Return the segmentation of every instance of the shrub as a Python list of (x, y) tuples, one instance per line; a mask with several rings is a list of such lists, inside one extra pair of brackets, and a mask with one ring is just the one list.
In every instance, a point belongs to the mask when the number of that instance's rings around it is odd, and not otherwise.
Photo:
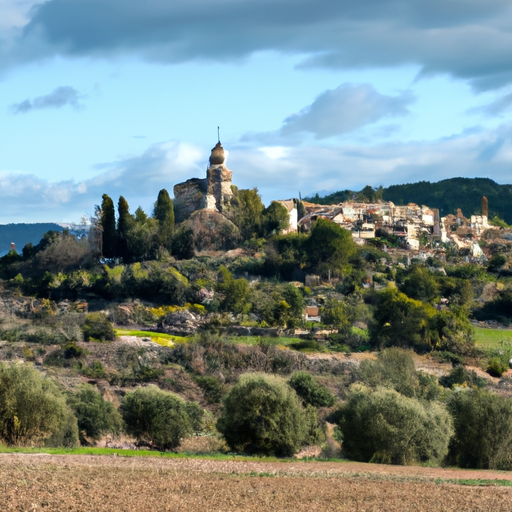
[(193, 423), (188, 413), (185, 401), (176, 395), (160, 390), (155, 384), (145, 387), (139, 387), (135, 391), (127, 393), (121, 405), (120, 410), (126, 425), (127, 432), (135, 437), (141, 442), (149, 444), (155, 448), (164, 450), (176, 448), (180, 443), (182, 438), (193, 433)]
[(420, 383), (411, 352), (397, 348), (390, 348), (379, 353), (376, 361), (372, 360), (366, 360), (362, 361), (359, 367), (359, 379), (366, 385), (375, 389), (380, 386), (393, 389), (402, 394), (408, 397), (417, 397), (420, 392)]
[(366, 462), (370, 461), (397, 464), (409, 464), (417, 462), (433, 462), (442, 460), (448, 452), (448, 446), (453, 430), (451, 418), (444, 406), (436, 402), (424, 402), (401, 395), (396, 391), (382, 388), (375, 391), (359, 385), (354, 387), (339, 413), (341, 417), (339, 424), (343, 437), (343, 450), (349, 458)]
[(241, 452), (250, 453), (270, 454), (280, 456), (292, 456), (306, 440), (310, 425), (304, 410), (296, 393), (281, 378), (260, 374), (246, 374), (241, 376), (238, 382), (230, 391), (224, 401), (222, 414), (217, 423), (217, 428), (224, 436), (231, 449)]
[(80, 358), (83, 354), (83, 349), (77, 346), (75, 343), (72, 342), (67, 344), (64, 348), (64, 357), (67, 359), (76, 358)]
[(494, 357), (489, 360), (488, 365), (486, 370), (489, 375), (500, 378), (508, 369), (508, 365), (502, 362), (499, 357)]
[(224, 395), (224, 387), (218, 379), (212, 376), (199, 376), (194, 379), (195, 381), (203, 391), (205, 399), (209, 403), (219, 403)]
[(12, 365), (0, 364), (0, 439), (7, 444), (16, 446), (41, 444), (46, 439), (59, 430), (61, 424), (69, 413), (63, 396), (51, 379), (42, 377), (36, 370), (24, 365)]
[(447, 403), (453, 418), (455, 430), (455, 435), (450, 446), (450, 461), (462, 467), (510, 470), (512, 469), (512, 400), (483, 390), (462, 390), (452, 394)]
[(93, 440), (99, 440), (105, 433), (112, 433), (116, 434), (120, 432), (122, 425), (122, 421), (120, 415), (111, 402), (105, 401), (100, 393), (91, 385), (86, 384), (81, 386), (77, 392), (69, 397), (68, 403), (74, 412), (77, 419), (80, 437), (82, 444), (86, 443), (86, 437)]
[(298, 396), (302, 399), (305, 404), (311, 405), (314, 407), (330, 407), (334, 405), (336, 401), (335, 396), (324, 386), (318, 383), (312, 376), (312, 375), (304, 371), (300, 371), (293, 374), (288, 383), (296, 392)]
[(85, 322), (83, 326), (84, 339), (88, 341), (92, 339), (104, 341), (111, 341), (115, 339), (115, 332), (111, 322), (108, 319), (104, 313), (91, 313), (86, 315)]
[(451, 388), (455, 384), (471, 386), (472, 387), (485, 387), (487, 383), (485, 379), (480, 377), (473, 371), (466, 370), (466, 368), (462, 366), (459, 366), (452, 369), (449, 375), (441, 377), (438, 382), (444, 387), (447, 388)]

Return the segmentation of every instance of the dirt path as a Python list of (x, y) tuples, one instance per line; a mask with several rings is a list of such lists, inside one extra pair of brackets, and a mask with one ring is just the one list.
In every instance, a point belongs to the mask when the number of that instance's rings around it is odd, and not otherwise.
[(63, 456), (24, 454), (0, 454), (0, 510), (5, 511), (132, 511), (152, 512), (169, 511), (291, 511), (295, 512), (332, 511), (491, 511), (503, 512), (512, 510), (512, 487), (470, 487), (444, 482), (448, 480), (476, 479), (512, 481), (512, 473), (489, 471), (468, 471), (448, 469), (390, 466), (358, 463), (300, 462), (267, 463), (189, 459), (128, 458), (109, 456)]

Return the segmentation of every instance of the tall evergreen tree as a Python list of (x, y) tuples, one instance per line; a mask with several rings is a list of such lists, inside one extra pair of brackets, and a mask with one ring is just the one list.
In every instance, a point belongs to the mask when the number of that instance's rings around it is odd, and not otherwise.
[(159, 221), (159, 226), (158, 231), (160, 244), (164, 247), (170, 249), (171, 242), (174, 231), (175, 219), (173, 203), (166, 189), (163, 189), (159, 192), (157, 200), (154, 206), (154, 218)]
[(105, 257), (111, 258), (116, 256), (117, 236), (114, 204), (111, 198), (107, 194), (103, 194), (102, 198), (101, 213), (101, 218), (100, 218), (102, 230), (102, 252)]
[(130, 256), (128, 248), (128, 241), (129, 233), (133, 223), (133, 217), (130, 213), (128, 203), (124, 197), (120, 196), (118, 204), (118, 215), (117, 232), (118, 246), (117, 255), (121, 257), (126, 261), (130, 261)]

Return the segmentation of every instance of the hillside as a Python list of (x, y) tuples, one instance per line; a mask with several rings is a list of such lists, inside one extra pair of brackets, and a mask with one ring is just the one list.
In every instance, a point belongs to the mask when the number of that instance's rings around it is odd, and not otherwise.
[(16, 249), (19, 254), (27, 243), (37, 244), (45, 233), (50, 230), (57, 231), (62, 231), (62, 227), (54, 223), (32, 223), (28, 224), (24, 223), (15, 224), (8, 224), (0, 225), (0, 256), (6, 254), (9, 250), (11, 241), (16, 244)]
[(512, 212), (510, 205), (512, 198), (512, 185), (500, 185), (487, 178), (453, 178), (434, 183), (423, 181), (417, 183), (391, 186), (383, 190), (383, 199), (398, 204), (406, 204), (410, 202), (427, 205), (440, 210), (441, 215), (455, 214), (458, 207), (467, 216), (474, 214), (480, 214), (481, 200), (482, 196), (486, 196), (489, 204), (489, 214), (491, 218), (497, 215), (508, 223), (512, 223)]
[(402, 205), (409, 203), (423, 204), (433, 208), (439, 209), (442, 216), (456, 213), (457, 208), (461, 208), (462, 212), (467, 216), (480, 213), (482, 195), (488, 198), (490, 219), (496, 215), (508, 223), (512, 223), (512, 211), (509, 206), (512, 198), (512, 185), (501, 185), (488, 178), (452, 178), (433, 183), (426, 181), (392, 186), (375, 190), (368, 186), (359, 192), (347, 190), (334, 192), (323, 197), (317, 195), (307, 198), (307, 201), (319, 204), (333, 204), (354, 199), (358, 201), (374, 201), (380, 199)]

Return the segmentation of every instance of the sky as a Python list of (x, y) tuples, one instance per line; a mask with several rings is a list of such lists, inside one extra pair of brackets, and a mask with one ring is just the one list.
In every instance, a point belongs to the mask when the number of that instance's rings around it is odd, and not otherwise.
[(126, 198), (133, 212), (139, 205), (150, 214), (160, 189), (172, 190), (175, 184), (193, 177), (204, 177), (211, 148), (217, 143), (217, 125), (234, 181), (239, 188), (258, 188), (265, 202), (340, 190), (461, 177), (488, 177), (499, 183), (512, 183), (512, 1), (506, 0), (281, 0), (25, 0), (0, 0), (0, 222), (79, 222), (82, 215), (92, 215), (103, 194)]

